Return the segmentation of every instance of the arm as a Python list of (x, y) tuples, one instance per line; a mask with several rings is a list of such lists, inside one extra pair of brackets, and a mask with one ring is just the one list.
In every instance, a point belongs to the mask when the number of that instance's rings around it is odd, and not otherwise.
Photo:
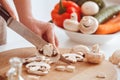
[(31, 1), (29, 0), (14, 0), (14, 3), (16, 7), (18, 14), (20, 22), (21, 22), (34, 32), (40, 36), (47, 41), (54, 44), (54, 45), (58, 46), (58, 41), (53, 30), (53, 25), (47, 22), (45, 22), (39, 21), (34, 18), (32, 14)]

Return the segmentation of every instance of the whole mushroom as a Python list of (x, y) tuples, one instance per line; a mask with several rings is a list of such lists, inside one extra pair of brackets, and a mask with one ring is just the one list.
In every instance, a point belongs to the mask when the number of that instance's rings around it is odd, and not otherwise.
[(98, 4), (92, 1), (88, 1), (84, 3), (83, 3), (81, 7), (82, 13), (87, 16), (91, 16), (97, 14), (99, 11), (99, 6), (97, 5)]
[(99, 46), (100, 45), (96, 44), (94, 46), (93, 44), (92, 50), (88, 53), (85, 55), (86, 62), (93, 63), (101, 63), (105, 58), (104, 54), (99, 50)]
[(120, 49), (118, 49), (114, 51), (112, 55), (109, 59), (109, 61), (113, 63), (114, 64), (119, 64), (120, 62)]
[(80, 31), (85, 34), (91, 34), (95, 32), (98, 28), (99, 23), (98, 23), (97, 19), (91, 16), (84, 16), (81, 20), (79, 26)]
[(68, 19), (64, 20), (63, 25), (66, 30), (73, 31), (79, 31), (78, 22), (78, 18), (76, 13), (74, 13), (76, 12), (72, 13), (70, 19)]

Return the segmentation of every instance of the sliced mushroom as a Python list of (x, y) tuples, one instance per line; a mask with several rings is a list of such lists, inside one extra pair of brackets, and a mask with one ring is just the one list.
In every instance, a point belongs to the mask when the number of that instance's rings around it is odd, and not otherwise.
[[(75, 46), (72, 48), (72, 53), (78, 53), (79, 54), (79, 53), (82, 54), (84, 56), (86, 53), (90, 51), (88, 47), (84, 45), (77, 45), (77, 46)], [(83, 53), (83, 54), (82, 53)]]
[(83, 56), (73, 53), (65, 53), (67, 54), (63, 54), (63, 57), (67, 60), (73, 63), (74, 63), (78, 62), (83, 61)]
[(51, 67), (50, 66), (50, 65), (44, 62), (32, 62), (26, 65), (27, 71), (29, 73), (39, 75), (44, 75), (48, 73)]

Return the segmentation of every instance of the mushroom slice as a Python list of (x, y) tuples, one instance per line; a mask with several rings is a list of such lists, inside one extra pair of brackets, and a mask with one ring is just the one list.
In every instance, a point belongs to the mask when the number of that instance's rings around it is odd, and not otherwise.
[(67, 60), (73, 63), (80, 62), (78, 61), (83, 61), (83, 56), (78, 54), (72, 53), (65, 53), (67, 54), (63, 54), (63, 57)]
[(77, 45), (73, 47), (72, 50), (73, 53), (77, 53), (82, 52), (83, 54), (83, 56), (88, 52), (90, 51), (88, 47), (84, 45)]
[(26, 65), (27, 71), (29, 73), (39, 75), (44, 75), (48, 73), (51, 67), (50, 65), (44, 62), (32, 62)]
[(40, 56), (35, 56), (31, 57), (25, 58), (23, 60), (23, 63), (28, 63), (36, 61), (38, 62), (42, 61), (42, 57)]
[(48, 44), (43, 46), (41, 49), (38, 49), (38, 56), (44, 56), (48, 58), (53, 62), (56, 62), (60, 59), (61, 55), (58, 50), (53, 44), (49, 43)]

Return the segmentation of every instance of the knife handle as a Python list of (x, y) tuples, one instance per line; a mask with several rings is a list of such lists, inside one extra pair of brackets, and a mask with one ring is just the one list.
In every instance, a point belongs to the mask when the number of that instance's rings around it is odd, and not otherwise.
[(7, 12), (9, 11), (5, 10), (0, 4), (0, 16), (2, 16), (6, 22), (7, 22), (7, 20), (12, 16)]

